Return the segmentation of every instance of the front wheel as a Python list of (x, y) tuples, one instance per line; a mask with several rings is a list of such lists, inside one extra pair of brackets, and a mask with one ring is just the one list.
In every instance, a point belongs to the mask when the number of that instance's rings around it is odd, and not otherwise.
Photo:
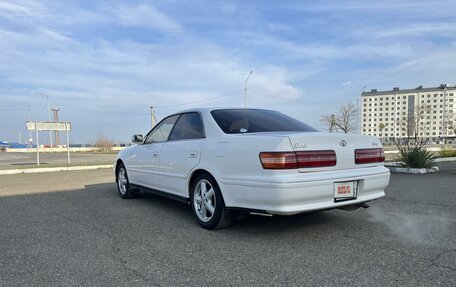
[(134, 197), (134, 194), (130, 186), (126, 169), (123, 163), (120, 163), (117, 169), (117, 177), (116, 175), (117, 182), (117, 186), (120, 197), (126, 199)]
[(191, 204), (194, 215), (198, 223), (205, 229), (212, 229), (227, 227), (231, 222), (226, 210), (223, 198), (220, 190), (214, 178), (208, 174), (202, 174), (196, 179), (191, 191)]

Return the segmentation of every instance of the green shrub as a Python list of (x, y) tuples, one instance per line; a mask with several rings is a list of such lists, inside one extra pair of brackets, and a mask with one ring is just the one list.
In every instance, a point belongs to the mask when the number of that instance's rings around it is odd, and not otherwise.
[(402, 162), (405, 166), (413, 168), (431, 168), (434, 164), (436, 157), (434, 154), (426, 150), (421, 146), (417, 146), (413, 147), (409, 147), (405, 147), (399, 150), (399, 156), (395, 158), (397, 162), (398, 161)]
[(439, 156), (442, 157), (456, 157), (456, 149), (445, 148), (439, 151)]

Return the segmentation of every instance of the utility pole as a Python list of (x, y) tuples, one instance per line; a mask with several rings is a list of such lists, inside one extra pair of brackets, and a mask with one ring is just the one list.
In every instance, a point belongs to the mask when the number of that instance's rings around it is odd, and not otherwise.
[[(58, 107), (52, 107), (51, 110), (53, 111), (54, 117), (54, 122), (58, 122), (59, 121), (58, 117), (58, 113), (60, 110), (60, 108)], [(55, 143), (56, 147), (58, 147), (60, 146), (59, 131), (55, 131)]]
[[(51, 122), (51, 115), (50, 117), (51, 110), (49, 104), (49, 96), (46, 94), (36, 91), (35, 93), (46, 97), (47, 104), (48, 116), (48, 122)], [(52, 133), (53, 132), (49, 131), (49, 140), (51, 151), (52, 151), (53, 146), (52, 137)]]
[(22, 144), (22, 135), (21, 131), (18, 131), (19, 139), (19, 144)]
[(151, 118), (151, 127), (152, 129), (155, 125), (155, 114), (154, 107), (152, 106), (150, 106)]
[(250, 71), (247, 77), (245, 82), (244, 93), (244, 99), (245, 97), (244, 101), (245, 99), (244, 103), (244, 107), (247, 108), (247, 83), (250, 77), (253, 72), (254, 71)]

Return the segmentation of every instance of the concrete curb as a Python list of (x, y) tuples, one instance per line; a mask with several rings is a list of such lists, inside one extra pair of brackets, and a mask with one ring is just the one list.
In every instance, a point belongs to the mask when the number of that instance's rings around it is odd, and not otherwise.
[(35, 173), (51, 172), (64, 171), (68, 171), (89, 170), (100, 169), (113, 168), (113, 164), (109, 164), (108, 165), (104, 165), (82, 166), (76, 166), (62, 167), (40, 168), (15, 169), (7, 170), (0, 170), (0, 175), (22, 174)]
[(456, 161), (456, 157), (447, 157), (445, 158), (437, 158), (436, 157), (435, 162), (451, 162)]
[(387, 168), (392, 172), (399, 173), (418, 174), (434, 173), (439, 171), (439, 168), (436, 166), (433, 167), (428, 169), (424, 168), (416, 168), (402, 167), (398, 167), (388, 166)]

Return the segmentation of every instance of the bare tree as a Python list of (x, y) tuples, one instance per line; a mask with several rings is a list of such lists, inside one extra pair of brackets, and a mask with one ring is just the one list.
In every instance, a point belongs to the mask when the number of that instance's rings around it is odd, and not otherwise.
[(98, 131), (96, 140), (95, 140), (93, 145), (100, 151), (105, 152), (107, 152), (111, 150), (114, 144), (113, 140), (108, 139), (106, 136), (99, 132)]
[(327, 114), (322, 116), (321, 116), (320, 120), (328, 129), (329, 133), (336, 132), (337, 134), (338, 130), (338, 126), (336, 124), (336, 116), (333, 114)]
[(454, 135), (456, 135), (456, 115), (451, 116), (448, 120), (447, 125), (447, 126), (452, 130)]
[(426, 117), (429, 113), (431, 109), (431, 106), (421, 105), (416, 107), (415, 112), (399, 120), (398, 123), (406, 132), (407, 138), (404, 140), (409, 141), (413, 141), (416, 143), (421, 142), (425, 143), (427, 141), (427, 137), (425, 133), (423, 122)]
[(339, 130), (344, 133), (348, 133), (353, 130), (356, 123), (357, 110), (356, 105), (351, 103), (344, 104), (338, 107), (336, 114), (331, 114), (323, 115), (319, 121), (323, 122), (330, 132), (339, 132)]

